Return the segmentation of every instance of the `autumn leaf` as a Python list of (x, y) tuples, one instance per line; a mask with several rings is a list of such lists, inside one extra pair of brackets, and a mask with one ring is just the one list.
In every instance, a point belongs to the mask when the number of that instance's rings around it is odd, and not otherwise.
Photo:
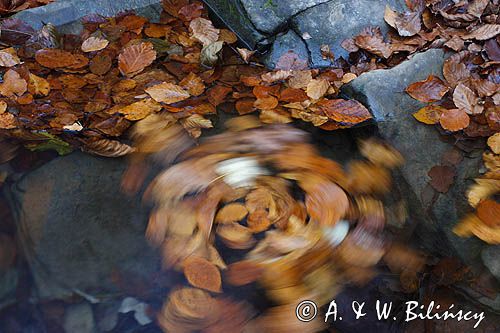
[(9, 129), (16, 128), (14, 115), (8, 112), (7, 111), (7, 104), (4, 100), (0, 101), (0, 129)]
[(426, 80), (417, 82), (411, 84), (406, 88), (406, 92), (413, 98), (422, 102), (433, 102), (438, 101), (448, 92), (449, 88), (436, 76), (430, 75)]
[(470, 72), (464, 63), (458, 61), (452, 57), (446, 59), (443, 65), (443, 75), (446, 80), (450, 86), (454, 87), (461, 81), (468, 79), (470, 76)]
[(468, 39), (487, 40), (494, 37), (499, 34), (500, 34), (500, 24), (483, 24), (478, 28), (463, 36), (464, 39)]
[(433, 188), (437, 191), (442, 193), (446, 193), (449, 189), (452, 184), (453, 184), (456, 173), (455, 168), (446, 165), (444, 166), (441, 165), (432, 167), (429, 171), (428, 175), (431, 179), (430, 183)]
[(143, 71), (145, 67), (149, 66), (156, 58), (156, 52), (153, 48), (153, 44), (149, 42), (143, 42), (131, 45), (123, 49), (118, 58), (118, 64), (121, 74), (129, 76), (133, 76)]
[(28, 90), (31, 94), (41, 96), (46, 96), (49, 94), (50, 90), (50, 86), (49, 82), (45, 79), (34, 74), (30, 73), (29, 76)]
[(446, 109), (440, 106), (436, 105), (427, 105), (419, 110), (415, 113), (413, 114), (414, 118), (418, 120), (420, 122), (431, 125), (439, 123), (439, 120), (443, 111), (446, 111)]
[(325, 95), (328, 90), (329, 86), (330, 86), (327, 80), (323, 79), (311, 79), (307, 85), (306, 92), (308, 97), (315, 100), (319, 99)]
[(500, 227), (500, 204), (495, 201), (490, 199), (486, 199), (481, 201), (477, 207), (477, 211), (476, 213), (478, 217), (482, 222), (491, 227)]
[(221, 209), (218, 212), (215, 218), (216, 222), (221, 223), (229, 223), (241, 221), (246, 216), (248, 212), (246, 208), (243, 204), (237, 203), (233, 203), (226, 205)]
[(453, 93), (453, 102), (457, 108), (462, 109), (467, 113), (472, 115), (473, 114), (478, 114), (482, 113), (483, 109), (483, 105), (477, 105), (479, 99), (472, 90), (460, 82), (456, 87)]
[(202, 64), (208, 67), (213, 67), (217, 61), (218, 59), (218, 53), (222, 50), (223, 42), (221, 41), (216, 41), (216, 42), (209, 44), (205, 45), (202, 50), (201, 53), (200, 57), (201, 63)]
[(439, 122), (444, 129), (453, 132), (461, 130), (467, 127), (470, 123), (470, 119), (466, 112), (460, 109), (448, 109), (442, 112)]
[(107, 47), (109, 43), (109, 41), (103, 38), (95, 37), (89, 37), (82, 43), (81, 48), (83, 52), (92, 52), (101, 50)]
[(27, 90), (28, 86), (26, 81), (15, 71), (10, 68), (3, 76), (3, 81), (0, 85), (0, 94), (7, 97), (20, 96), (24, 94)]
[(131, 120), (140, 120), (153, 113), (161, 110), (161, 105), (156, 102), (152, 99), (144, 99), (139, 101), (118, 109), (117, 112), (118, 112), (124, 115), (126, 119)]
[(379, 27), (366, 27), (361, 33), (354, 37), (354, 41), (357, 46), (368, 51), (384, 58), (390, 57), (393, 52), (389, 44), (385, 43), (381, 32)]
[(79, 62), (79, 58), (78, 58), (73, 54), (67, 51), (59, 49), (43, 49), (35, 52), (35, 60), (41, 65), (48, 68), (63, 68), (72, 66)]
[(131, 153), (135, 151), (135, 148), (116, 140), (100, 139), (101, 140), (92, 141), (85, 144), (82, 148), (82, 150), (88, 153), (95, 155), (107, 157), (120, 157)]
[[(189, 27), (192, 33), (192, 37), (196, 39), (202, 43), (204, 47), (205, 47), (218, 41), (219, 35), (220, 30), (215, 28), (212, 23), (212, 22), (204, 18), (198, 17), (190, 22)], [(224, 42), (220, 42), (221, 44)]]
[(404, 36), (406, 37), (413, 36), (418, 33), (421, 29), (421, 24), (420, 13), (418, 12), (398, 13), (390, 8), (387, 4), (386, 6), (384, 16), (385, 21), (391, 26), (397, 30), (400, 36)]
[(163, 83), (155, 85), (145, 89), (145, 92), (151, 96), (155, 101), (169, 104), (181, 101), (186, 99), (190, 97), (190, 94), (181, 87), (175, 84), (167, 82), (163, 82)]
[(238, 48), (238, 47), (236, 48), (239, 54), (245, 63), (248, 63), (250, 59), (255, 53), (257, 51), (251, 51), (245, 48)]
[(235, 286), (240, 286), (252, 283), (261, 277), (264, 270), (263, 266), (251, 261), (239, 261), (229, 265), (227, 270), (224, 276), (228, 283)]
[(183, 262), (184, 270), (184, 274), (189, 283), (195, 287), (207, 290), (213, 292), (221, 292), (221, 278), (220, 273), (217, 267), (212, 263), (203, 258), (195, 256), (190, 256)]
[(495, 134), (488, 138), (487, 143), (490, 149), (496, 154), (500, 154), (500, 133), (495, 133)]
[(334, 99), (332, 100), (324, 100), (319, 102), (318, 105), (328, 118), (338, 122), (347, 124), (352, 125), (358, 124), (372, 118), (370, 113), (367, 108), (357, 101), (353, 100)]
[(183, 88), (188, 91), (188, 93), (192, 96), (198, 96), (202, 94), (205, 90), (205, 86), (202, 79), (198, 76), (192, 72), (190, 72), (184, 79), (179, 82), (179, 85)]
[(5, 67), (12, 67), (16, 65), (21, 63), (21, 62), (14, 48), (8, 48), (0, 50), (0, 66)]

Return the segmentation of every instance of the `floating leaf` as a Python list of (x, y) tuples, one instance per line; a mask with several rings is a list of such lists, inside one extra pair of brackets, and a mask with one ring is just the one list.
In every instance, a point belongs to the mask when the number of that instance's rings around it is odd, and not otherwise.
[(431, 125), (439, 123), (440, 118), (443, 111), (446, 111), (446, 109), (440, 106), (436, 105), (427, 105), (419, 110), (415, 113), (413, 114), (414, 118), (423, 123)]
[(500, 24), (483, 24), (476, 29), (470, 32), (470, 33), (463, 36), (464, 39), (468, 39), (487, 40), (494, 37), (499, 34), (500, 34)]
[(312, 99), (319, 99), (325, 95), (328, 90), (329, 86), (330, 86), (327, 80), (323, 79), (311, 79), (307, 85), (307, 87), (306, 92), (308, 97)]
[(495, 134), (488, 138), (488, 139), (487, 143), (491, 150), (496, 154), (500, 154), (500, 133), (495, 133)]
[(477, 114), (482, 113), (483, 109), (483, 105), (477, 105), (478, 101), (478, 98), (472, 90), (460, 82), (456, 87), (453, 93), (453, 101), (456, 107), (460, 109), (463, 109), (466, 113), (471, 114)]
[(26, 148), (32, 151), (40, 151), (55, 150), (60, 155), (66, 155), (72, 152), (73, 150), (70, 144), (66, 142), (51, 134), (44, 132), (38, 133), (41, 137), (43, 143), (30, 143), (26, 145)]
[(0, 50), (0, 66), (5, 67), (12, 67), (16, 65), (21, 63), (21, 62), (14, 48), (8, 48)]
[(436, 76), (430, 75), (426, 80), (417, 82), (411, 84), (406, 88), (406, 92), (413, 98), (422, 102), (433, 102), (438, 101), (448, 92), (449, 88)]
[(188, 91), (191, 96), (198, 96), (202, 94), (205, 90), (205, 86), (202, 79), (194, 73), (190, 72), (184, 79), (179, 82), (179, 85), (183, 88)]
[(500, 204), (495, 201), (490, 199), (486, 199), (481, 201), (477, 207), (477, 215), (480, 220), (487, 225), (491, 227), (500, 227)]
[(184, 269), (184, 273), (189, 283), (195, 287), (207, 290), (213, 292), (221, 292), (221, 278), (220, 273), (217, 267), (212, 263), (203, 258), (194, 256), (189, 256), (183, 263)]
[(118, 112), (124, 115), (126, 119), (131, 120), (140, 120), (153, 113), (161, 110), (161, 105), (156, 102), (152, 99), (144, 99), (139, 101), (118, 109), (117, 112)]
[(263, 266), (251, 261), (239, 261), (229, 265), (227, 270), (225, 273), (225, 277), (228, 283), (235, 286), (240, 286), (252, 283), (259, 279), (262, 275), (264, 270)]
[(370, 113), (367, 108), (357, 101), (353, 100), (334, 99), (332, 100), (327, 100), (321, 101), (318, 105), (328, 118), (338, 122), (347, 124), (352, 125), (358, 124), (372, 118)]
[(209, 67), (213, 67), (217, 61), (218, 59), (218, 53), (222, 50), (223, 42), (221, 41), (217, 41), (215, 42), (207, 45), (203, 47), (200, 57), (201, 63), (202, 64)]
[(442, 193), (446, 193), (449, 189), (452, 184), (453, 184), (456, 173), (455, 168), (445, 165), (433, 166), (429, 171), (428, 174), (431, 179), (430, 183), (433, 188), (437, 191)]
[(121, 74), (129, 76), (133, 76), (143, 71), (145, 67), (149, 66), (156, 58), (156, 52), (153, 48), (153, 44), (149, 42), (143, 42), (131, 45), (123, 49), (118, 58), (118, 64)]
[(82, 150), (91, 154), (107, 157), (120, 157), (132, 153), (136, 149), (128, 145), (115, 140), (103, 139), (99, 140), (93, 141), (86, 143)]
[(24, 94), (27, 90), (28, 86), (26, 81), (15, 71), (10, 68), (3, 76), (3, 81), (0, 85), (0, 94), (7, 97), (20, 96)]
[(49, 82), (45, 79), (31, 73), (30, 72), (29, 77), (28, 90), (31, 94), (41, 96), (46, 96), (49, 94), (50, 90), (50, 86)]
[[(212, 22), (204, 18), (198, 17), (191, 21), (189, 25), (190, 29), (192, 33), (192, 37), (200, 41), (203, 45), (205, 47), (218, 41), (219, 35), (220, 30), (215, 28), (212, 23)], [(221, 40), (220, 44), (224, 44)]]
[(41, 65), (48, 68), (63, 68), (72, 66), (78, 63), (80, 58), (78, 58), (73, 54), (67, 51), (59, 49), (43, 49), (35, 52), (35, 60)]
[(92, 52), (101, 50), (107, 47), (109, 43), (109, 41), (103, 38), (95, 37), (89, 37), (82, 43), (81, 48), (83, 52)]
[(225, 206), (219, 210), (215, 218), (216, 222), (223, 223), (229, 223), (241, 221), (246, 216), (248, 212), (246, 208), (243, 204), (237, 203), (232, 203)]
[(461, 130), (469, 126), (470, 119), (466, 112), (460, 109), (448, 109), (442, 113), (439, 121), (442, 127), (445, 129), (453, 132)]
[(169, 104), (181, 101), (186, 99), (190, 97), (190, 94), (181, 87), (172, 83), (167, 82), (163, 82), (163, 83), (152, 86), (146, 89), (145, 92), (151, 96), (155, 101)]

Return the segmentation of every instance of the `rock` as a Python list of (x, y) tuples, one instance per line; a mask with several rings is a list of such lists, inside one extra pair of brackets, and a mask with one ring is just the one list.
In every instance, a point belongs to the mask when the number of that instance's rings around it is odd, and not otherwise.
[(275, 68), (276, 64), (282, 55), (286, 54), (287, 52), (292, 51), (301, 59), (302, 59), (307, 63), (309, 58), (307, 49), (305, 44), (303, 41), (294, 31), (291, 30), (286, 33), (278, 35), (273, 43), (270, 51), (263, 60), (269, 68)]
[(483, 249), (483, 250), (481, 254), (482, 260), (484, 264), (489, 270), (496, 278), (496, 279), (500, 281), (500, 245), (490, 245)]
[(78, 333), (93, 333), (95, 329), (94, 317), (91, 306), (87, 303), (82, 303), (80, 304), (72, 305), (67, 308), (65, 314), (64, 318), (63, 325), (65, 332)]
[(251, 21), (258, 30), (265, 32), (269, 34), (273, 34), (289, 20), (293, 16), (300, 12), (317, 5), (328, 1), (330, 0), (290, 0), (286, 1), (260, 0), (241, 0), (243, 6), (248, 14)]
[(14, 17), (21, 19), (36, 29), (40, 29), (45, 23), (51, 23), (58, 27), (60, 32), (76, 34), (80, 32), (82, 27), (79, 21), (82, 17), (93, 13), (105, 16), (114, 16), (118, 13), (128, 10), (134, 10), (140, 15), (147, 17), (153, 21), (159, 19), (161, 9), (160, 0), (130, 0), (126, 1), (104, 0), (59, 0), (46, 5), (35, 8), (22, 11), (16, 14)]
[(99, 158), (79, 153), (74, 153), (67, 156), (57, 158), (37, 169), (25, 175), (8, 189), (7, 194), (19, 232), (18, 237), (32, 271), (39, 297), (43, 299), (63, 298), (74, 293), (93, 299), (98, 295), (115, 294), (121, 290), (116, 280), (117, 274), (129, 274), (146, 281), (151, 281), (153, 274), (159, 271), (159, 255), (147, 244), (144, 235), (148, 217), (147, 209), (142, 205), (140, 195), (131, 198), (121, 193), (120, 188), (121, 176), (127, 164), (124, 159), (111, 159)]
[(95, 305), (95, 319), (97, 324), (97, 328), (98, 328), (100, 332), (108, 332), (114, 329), (118, 322), (118, 311), (120, 307), (120, 302), (116, 301), (106, 302), (100, 303)]
[(322, 59), (320, 48), (322, 44), (328, 44), (336, 58), (341, 56), (347, 58), (348, 52), (339, 45), (344, 39), (352, 37), (360, 33), (362, 29), (368, 26), (380, 26), (384, 35), (388, 30), (389, 26), (385, 22), (383, 17), (386, 4), (395, 10), (402, 11), (405, 9), (404, 0), (332, 0), (327, 2), (313, 7), (302, 12), (292, 19), (292, 25), (296, 28), (296, 32), (300, 35), (307, 33), (313, 38), (305, 40), (311, 55), (311, 62), (314, 67), (319, 67), (330, 66), (329, 60)]
[(209, 8), (215, 23), (219, 23), (224, 25), (235, 33), (238, 37), (240, 41), (246, 48), (253, 49), (259, 47), (259, 44), (268, 44), (265, 40), (268, 36), (258, 31), (248, 17), (243, 7), (239, 1), (231, 0), (204, 0), (204, 2)]
[(11, 268), (7, 270), (0, 270), (0, 310), (7, 306), (12, 304), (12, 303), (16, 302), (16, 297), (15, 293), (18, 285), (18, 281), (19, 275), (17, 269)]
[(429, 178), (427, 174), (432, 167), (439, 164), (444, 154), (452, 149), (452, 145), (444, 142), (436, 128), (417, 122), (411, 115), (425, 104), (413, 99), (403, 91), (412, 82), (423, 80), (430, 74), (441, 76), (443, 62), (445, 58), (442, 50), (432, 49), (418, 55), (389, 70), (375, 70), (361, 75), (346, 86), (343, 92), (348, 96), (357, 99), (370, 109), (377, 123), (379, 134), (402, 153), (407, 163), (400, 169), (402, 180), (397, 183), (402, 189), (410, 208), (412, 220), (419, 221), (415, 231), (420, 238), (419, 244), (427, 250), (442, 256), (451, 256), (456, 255), (470, 265), (475, 265), (483, 243), (475, 238), (460, 238), (451, 231), (458, 220), (470, 209), (463, 194), (473, 178), (477, 177), (481, 158), (470, 156), (457, 166), (457, 176), (454, 183), (447, 193), (439, 195), (433, 204), (423, 199), (423, 193), (429, 191)]

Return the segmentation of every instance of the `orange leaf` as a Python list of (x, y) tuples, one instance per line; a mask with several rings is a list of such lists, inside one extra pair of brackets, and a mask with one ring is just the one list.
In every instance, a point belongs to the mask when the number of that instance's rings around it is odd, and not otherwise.
[(335, 100), (323, 100), (318, 103), (318, 105), (325, 114), (331, 119), (338, 122), (353, 125), (357, 124), (372, 118), (370, 112), (362, 104), (355, 100), (333, 99)]
[(205, 90), (205, 86), (201, 78), (195, 74), (191, 72), (181, 81), (180, 81), (179, 85), (188, 91), (190, 95), (194, 96), (198, 96), (202, 94)]
[(406, 92), (413, 98), (422, 102), (434, 102), (439, 100), (448, 92), (449, 88), (436, 76), (430, 75), (426, 80), (417, 82), (411, 84), (406, 88)]
[(15, 124), (15, 119), (14, 115), (6, 111), (7, 109), (7, 103), (4, 101), (0, 101), (0, 129), (11, 129), (16, 127)]
[(248, 212), (246, 208), (243, 204), (239, 203), (232, 203), (227, 205), (220, 209), (215, 218), (216, 222), (221, 223), (229, 223), (241, 221), (246, 216)]
[(456, 87), (453, 93), (453, 101), (456, 107), (460, 109), (463, 109), (466, 113), (471, 114), (477, 114), (482, 113), (483, 109), (484, 109), (482, 105), (477, 105), (478, 101), (478, 98), (474, 92), (469, 88), (460, 82)]
[(269, 110), (273, 109), (277, 107), (279, 103), (277, 98), (272, 96), (267, 96), (269, 97), (259, 98), (254, 102), (254, 106), (259, 109), (264, 110)]
[(239, 261), (229, 265), (227, 270), (225, 273), (225, 277), (228, 283), (235, 286), (240, 286), (248, 284), (253, 282), (260, 278), (264, 270), (262, 266), (257, 263), (250, 261)]
[(59, 49), (43, 49), (36, 52), (35, 56), (35, 60), (41, 65), (48, 68), (60, 68), (69, 67), (77, 63), (79, 59), (73, 54), (69, 52)]
[(150, 65), (156, 58), (156, 52), (153, 48), (153, 44), (149, 42), (142, 42), (137, 44), (131, 45), (123, 49), (118, 58), (118, 65), (121, 73), (124, 75), (132, 76), (141, 72), (146, 67)]
[(195, 287), (203, 289), (214, 292), (221, 292), (221, 277), (220, 273), (218, 269), (214, 264), (203, 258), (194, 256), (191, 256), (184, 260), (183, 267), (184, 265), (184, 273), (189, 283)]
[(470, 119), (466, 112), (460, 109), (448, 109), (443, 111), (440, 118), (440, 123), (443, 128), (449, 131), (455, 132), (463, 129), (467, 127), (470, 123)]
[(487, 225), (491, 227), (500, 227), (500, 204), (495, 201), (490, 199), (487, 199), (480, 202), (477, 208), (477, 216)]
[(251, 113), (255, 111), (257, 109), (253, 106), (256, 100), (253, 98), (243, 98), (236, 101), (235, 107), (237, 111), (240, 115), (243, 115)]

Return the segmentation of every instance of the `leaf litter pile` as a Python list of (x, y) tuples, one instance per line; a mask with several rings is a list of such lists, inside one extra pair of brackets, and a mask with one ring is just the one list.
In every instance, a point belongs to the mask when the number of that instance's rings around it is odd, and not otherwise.
[[(495, 196), (500, 192), (499, 159), (500, 98), (498, 1), (406, 0), (410, 12), (399, 13), (387, 7), (384, 19), (393, 29), (384, 37), (378, 27), (369, 27), (341, 44), (350, 54), (349, 59), (336, 59), (327, 45), (321, 47), (323, 57), (332, 61), (330, 69), (309, 69), (307, 62), (291, 51), (280, 57), (275, 70), (269, 71), (254, 61), (254, 52), (236, 47), (237, 38), (231, 31), (214, 27), (200, 1), (164, 0), (161, 21), (154, 23), (129, 11), (111, 19), (93, 15), (83, 18), (84, 30), (80, 35), (60, 35), (50, 23), (37, 32), (15, 18), (1, 21), (0, 50), (0, 163), (14, 158), (18, 144), (35, 151), (54, 150), (63, 155), (77, 149), (105, 157), (131, 156), (131, 163), (122, 183), (127, 192), (137, 191), (145, 178), (144, 170), (151, 157), (166, 168), (150, 185), (145, 196), (156, 204), (147, 229), (147, 238), (162, 251), (164, 268), (184, 273), (185, 283), (172, 291), (157, 318), (164, 331), (184, 332), (195, 331), (217, 332), (256, 331), (321, 331), (322, 322), (300, 323), (294, 318), (297, 300), (314, 299), (319, 306), (326, 303), (348, 283), (363, 285), (375, 275), (377, 264), (382, 260), (400, 279), (401, 285), (410, 292), (418, 290), (418, 274), (424, 261), (414, 252), (390, 242), (384, 229), (388, 212), (382, 200), (391, 189), (390, 171), (403, 162), (397, 151), (372, 139), (360, 144), (364, 160), (352, 161), (346, 171), (336, 163), (320, 156), (305, 134), (286, 124), (296, 119), (326, 130), (348, 128), (369, 121), (372, 116), (360, 102), (339, 98), (339, 89), (365, 71), (394, 67), (414, 53), (431, 48), (444, 48), (454, 54), (446, 60), (442, 78), (434, 76), (408, 86), (406, 93), (427, 105), (413, 115), (421, 123), (437, 126), (443, 133), (454, 137), (458, 147), (467, 152), (477, 146), (477, 138), (487, 138), (489, 150), (484, 153), (486, 172), (467, 193), (470, 204), (478, 209), (455, 229), (462, 236), (475, 235), (490, 243), (500, 243), (499, 206)], [(224, 294), (225, 290), (256, 283), (263, 288), (274, 306), (257, 315), (249, 304)], [(432, 187), (445, 194), (452, 183), (461, 154), (429, 170)], [(256, 114), (229, 121), (227, 131), (194, 146), (203, 129), (211, 128), (220, 110), (241, 115)], [(222, 258), (222, 251), (231, 252), (231, 260)], [(131, 131), (133, 143), (124, 138)]]
[[(173, 289), (158, 316), (159, 325), (167, 332), (201, 331), (206, 332), (317, 332), (323, 329), (322, 320), (302, 323), (295, 319), (295, 308), (299, 299), (314, 300), (318, 306), (326, 304), (347, 284), (364, 285), (376, 275), (376, 265), (382, 260), (406, 281), (416, 281), (425, 261), (417, 254), (391, 241), (385, 228), (386, 212), (382, 199), (391, 191), (391, 170), (403, 162), (401, 155), (390, 147), (373, 139), (360, 143), (360, 150), (366, 159), (351, 161), (345, 170), (337, 163), (324, 157), (310, 144), (306, 133), (286, 124), (264, 124), (255, 116), (237, 117), (227, 121), (227, 132), (206, 138), (198, 146), (171, 114), (152, 114), (137, 123), (133, 133), (136, 149), (129, 171), (125, 176), (123, 184), (128, 191), (137, 188), (137, 175), (132, 171), (150, 158), (168, 166), (148, 186), (144, 196), (155, 203), (146, 232), (147, 239), (161, 250), (164, 269), (180, 271), (184, 274), (185, 284)], [(225, 289), (248, 285), (255, 282), (264, 289), (273, 306), (256, 316), (250, 304), (224, 296)]]

